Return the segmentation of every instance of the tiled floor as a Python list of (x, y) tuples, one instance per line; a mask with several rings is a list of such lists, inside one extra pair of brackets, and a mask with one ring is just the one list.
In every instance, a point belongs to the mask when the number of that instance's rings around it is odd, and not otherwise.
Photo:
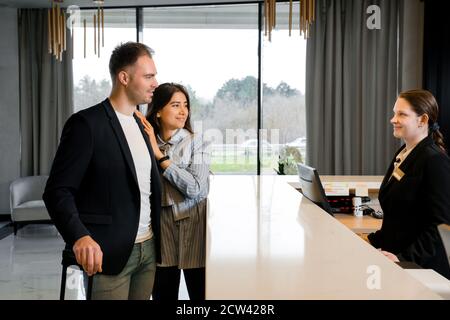
[[(31, 299), (41, 299), (50, 300), (59, 298), (59, 291), (61, 272), (61, 253), (64, 246), (63, 240), (53, 225), (37, 225), (28, 225), (18, 231), (16, 237), (12, 234), (1, 240), (0, 241), (0, 300), (16, 299), (20, 300)], [(184, 282), (182, 278), (182, 284), (180, 288), (180, 299), (189, 299)]]

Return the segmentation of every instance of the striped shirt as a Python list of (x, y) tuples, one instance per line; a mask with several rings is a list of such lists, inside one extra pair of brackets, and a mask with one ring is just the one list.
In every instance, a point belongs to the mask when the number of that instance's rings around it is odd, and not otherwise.
[(157, 139), (159, 147), (165, 155), (169, 155), (171, 163), (162, 174), (163, 193), (162, 198), (161, 227), (161, 247), (162, 261), (160, 266), (177, 266), (181, 269), (205, 267), (206, 227), (206, 206), (209, 189), (209, 175), (210, 157), (208, 149), (208, 144), (203, 141), (201, 135), (192, 134), (185, 129), (178, 129), (168, 142), (163, 141), (158, 135)]

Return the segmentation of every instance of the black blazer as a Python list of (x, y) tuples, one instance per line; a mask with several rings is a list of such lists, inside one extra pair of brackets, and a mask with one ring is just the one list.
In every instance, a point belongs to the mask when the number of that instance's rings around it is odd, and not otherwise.
[[(450, 224), (450, 158), (442, 152), (434, 142), (430, 135), (419, 143), (398, 167), (405, 173), (399, 182), (394, 176), (389, 180), (394, 167), (395, 156), (392, 161), (382, 183), (379, 193), (379, 201), (384, 213), (384, 217), (381, 229), (369, 235), (369, 239), (373, 246), (397, 254), (400, 260), (412, 261), (424, 268), (431, 268), (450, 279), (450, 268), (445, 250), (436, 226), (442, 223)], [(404, 146), (397, 151), (396, 156), (404, 147)]]
[[(71, 248), (76, 240), (89, 234), (99, 244), (103, 252), (103, 274), (116, 275), (122, 271), (131, 253), (137, 233), (140, 215), (140, 192), (131, 153), (119, 121), (110, 102), (107, 98), (101, 103), (72, 115), (65, 124), (43, 197), (46, 206), (51, 217), (66, 243)], [(161, 194), (160, 179), (157, 166), (151, 146), (140, 122), (135, 115), (152, 159), (151, 178), (151, 224), (155, 239), (155, 245), (158, 263), (160, 260), (160, 226)]]

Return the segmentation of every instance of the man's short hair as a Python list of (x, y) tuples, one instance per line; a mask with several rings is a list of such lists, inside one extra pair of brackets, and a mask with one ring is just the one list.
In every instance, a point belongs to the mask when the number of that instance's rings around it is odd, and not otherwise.
[(154, 51), (150, 48), (144, 44), (135, 42), (127, 42), (117, 46), (113, 51), (110, 58), (109, 65), (109, 69), (113, 85), (114, 85), (117, 74), (121, 71), (126, 67), (132, 65), (137, 61), (140, 56), (146, 55), (152, 58)]

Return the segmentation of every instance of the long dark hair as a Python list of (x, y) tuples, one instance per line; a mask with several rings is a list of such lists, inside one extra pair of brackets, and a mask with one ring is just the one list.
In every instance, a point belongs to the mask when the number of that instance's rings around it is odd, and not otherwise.
[(167, 105), (170, 101), (172, 97), (176, 92), (180, 92), (184, 94), (187, 100), (188, 116), (184, 126), (184, 129), (188, 130), (192, 135), (193, 132), (190, 121), (190, 102), (189, 95), (186, 88), (180, 84), (174, 83), (163, 83), (158, 86), (153, 93), (153, 97), (152, 101), (148, 106), (147, 119), (153, 127), (156, 135), (160, 134), (161, 130), (161, 127), (157, 113)]
[(419, 116), (427, 114), (429, 119), (428, 122), (429, 131), (429, 135), (431, 134), (434, 141), (440, 149), (444, 152), (446, 152), (446, 149), (442, 134), (439, 130), (437, 123), (438, 116), (439, 112), (439, 108), (436, 100), (432, 93), (426, 90), (420, 89), (413, 89), (415, 90), (410, 90), (400, 93), (399, 98), (405, 99), (411, 106), (414, 112)]

